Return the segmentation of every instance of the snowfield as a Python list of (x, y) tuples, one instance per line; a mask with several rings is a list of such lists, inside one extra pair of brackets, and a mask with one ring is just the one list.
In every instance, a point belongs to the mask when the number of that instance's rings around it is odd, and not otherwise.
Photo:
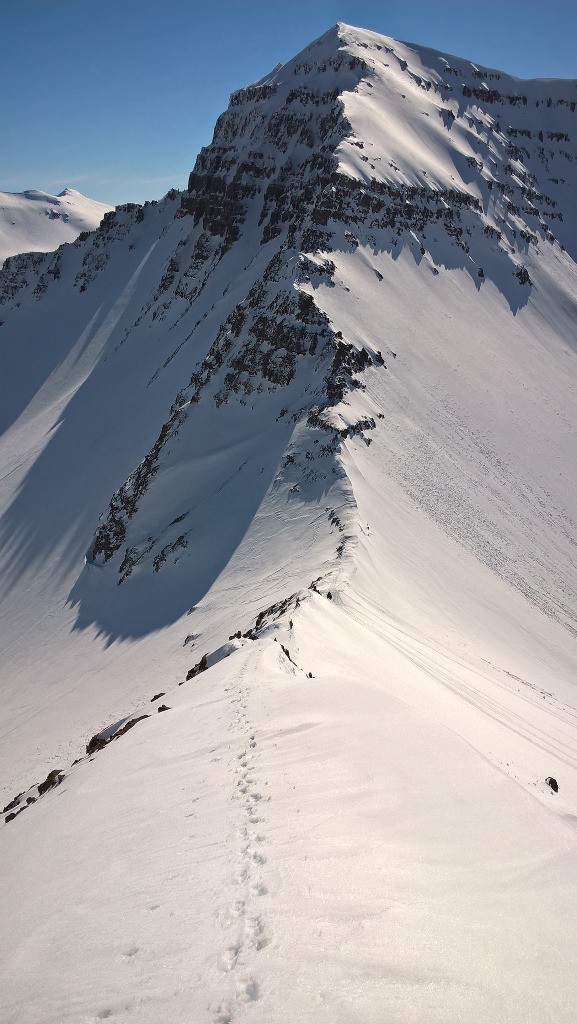
[(8, 1024), (95, 1024), (100, 1021), (189, 1024), (573, 1024), (577, 994), (577, 740), (576, 257), (577, 82), (528, 81), (340, 24), (270, 76), (234, 94), (184, 193), (170, 193), (160, 203), (120, 208), (93, 234), (46, 256), (19, 257), (1, 273), (0, 382), (0, 744), (2, 919), (0, 934), (0, 1018)]
[(56, 196), (37, 190), (27, 190), (22, 193), (0, 193), (0, 266), (7, 257), (20, 253), (53, 251), (66, 242), (71, 242), (83, 231), (91, 231), (97, 227), (105, 214), (114, 208), (109, 205), (87, 198), (75, 189), (68, 188)]

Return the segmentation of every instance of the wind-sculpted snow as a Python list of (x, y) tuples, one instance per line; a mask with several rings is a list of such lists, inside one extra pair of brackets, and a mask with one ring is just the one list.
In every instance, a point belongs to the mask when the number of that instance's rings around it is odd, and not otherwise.
[(575, 175), (576, 82), (521, 80), (425, 49), (340, 24), (260, 81), (235, 92), (182, 192), (171, 191), (160, 203), (122, 206), (58, 253), (13, 257), (1, 273), (0, 642), (3, 664), (0, 770), (5, 809), (0, 872), (11, 881), (11, 931), (0, 929), (1, 1010), (18, 1023), (114, 1019), (232, 1024), (296, 1021), (437, 1024), (572, 1024), (577, 994), (573, 967), (577, 785), (577, 502), (573, 469), (577, 438)]

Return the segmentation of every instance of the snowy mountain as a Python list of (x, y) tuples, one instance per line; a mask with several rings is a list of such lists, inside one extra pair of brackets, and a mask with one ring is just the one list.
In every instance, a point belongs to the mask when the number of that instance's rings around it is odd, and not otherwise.
[(22, 193), (0, 193), (0, 266), (6, 258), (19, 253), (38, 252), (50, 252), (57, 249), (63, 243), (72, 241), (82, 232), (97, 228), (105, 213), (112, 210), (112, 206), (89, 199), (76, 190), (68, 188), (56, 196), (35, 190), (27, 190)]
[(27, 1024), (113, 1019), (231, 1024), (235, 1022), (567, 1024), (574, 1019), (577, 780), (577, 503), (575, 490), (577, 255), (577, 81), (522, 81), (450, 56), (340, 24), (269, 76), (233, 94), (183, 193), (106, 214), (99, 229), (48, 255), (15, 256), (0, 273), (0, 503), (1, 779), (5, 810), (0, 840), (5, 922), (0, 943), (2, 1020)]

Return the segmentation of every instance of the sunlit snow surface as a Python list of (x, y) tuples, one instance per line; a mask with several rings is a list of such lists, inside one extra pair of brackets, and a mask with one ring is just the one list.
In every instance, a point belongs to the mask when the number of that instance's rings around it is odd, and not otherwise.
[(28, 190), (22, 193), (0, 193), (0, 266), (7, 257), (20, 253), (33, 252), (51, 252), (65, 242), (72, 242), (81, 231), (92, 230), (97, 227), (105, 214), (114, 207), (90, 199), (73, 189), (67, 189), (57, 196), (36, 190)]
[[(111, 495), (153, 446), (171, 403), (231, 312), (260, 280), (280, 242), (260, 243), (257, 208), (250, 208), (241, 240), (219, 258), (189, 311), (170, 289), (137, 324), (174, 252), (190, 250), (202, 227), (175, 216), (180, 195), (146, 208), (143, 221), (102, 246), (111, 256), (82, 292), (72, 284), (89, 249), (65, 246), (58, 278), (34, 298), (35, 280), (3, 306), (0, 339), (1, 664), (0, 779), (4, 804), (60, 767), (66, 778), (1, 829), (0, 1018), (10, 1024), (86, 1024), (106, 1020), (153, 1024), (287, 1024), (568, 1024), (576, 1019), (577, 752), (576, 380), (575, 193), (551, 184), (565, 217), (555, 228), (564, 244), (485, 244), (485, 275), (439, 231), (392, 243), (367, 222), (354, 244), (337, 223), (330, 252), (334, 275), (300, 284), (349, 343), (382, 354), (386, 367), (370, 366), (330, 415), (339, 429), (372, 418), (375, 428), (346, 438), (338, 455), (309, 458), (318, 439), (299, 415), (314, 384), (302, 372), (286, 388), (193, 409), (130, 525), (130, 543), (146, 545), (180, 511), (194, 526), (188, 545), (157, 573), (145, 562), (119, 587), (116, 563), (83, 562)], [(342, 97), (353, 134), (337, 150), (341, 170), (355, 178), (403, 182), (478, 190), (485, 218), (501, 215), (468, 170), (472, 136), (460, 112), (449, 131), (438, 113), (439, 96), (416, 83), (471, 64), (341, 26), (269, 78), (291, 84), (295, 65), (329, 62), (339, 46), (375, 63), (373, 74)], [(109, 725), (146, 714), (151, 716), (87, 760), (86, 742)], [(517, 122), (539, 130), (533, 97), (547, 94), (548, 83), (523, 83), (499, 84), (531, 98)], [(256, 639), (245, 637), (261, 611), (288, 598), (285, 608), (266, 617)], [(529, 269), (530, 290), (512, 280), (510, 255)], [(558, 128), (570, 133), (577, 114), (561, 109)], [(210, 668), (183, 682), (205, 653)], [(575, 183), (575, 167), (566, 160), (565, 183)]]

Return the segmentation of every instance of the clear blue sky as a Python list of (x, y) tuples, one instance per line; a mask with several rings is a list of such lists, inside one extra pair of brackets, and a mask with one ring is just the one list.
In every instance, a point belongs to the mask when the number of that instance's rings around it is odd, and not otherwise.
[(1, 0), (0, 15), (0, 191), (36, 188), (55, 193), (72, 186), (94, 198), (113, 203), (159, 198), (172, 186), (183, 188), (200, 147), (210, 142), (216, 117), (228, 105), (229, 92), (261, 77), (277, 63), (286, 61), (338, 20), (453, 53), (522, 77), (577, 77), (577, 0), (404, 0), (395, 3), (384, 0)]

